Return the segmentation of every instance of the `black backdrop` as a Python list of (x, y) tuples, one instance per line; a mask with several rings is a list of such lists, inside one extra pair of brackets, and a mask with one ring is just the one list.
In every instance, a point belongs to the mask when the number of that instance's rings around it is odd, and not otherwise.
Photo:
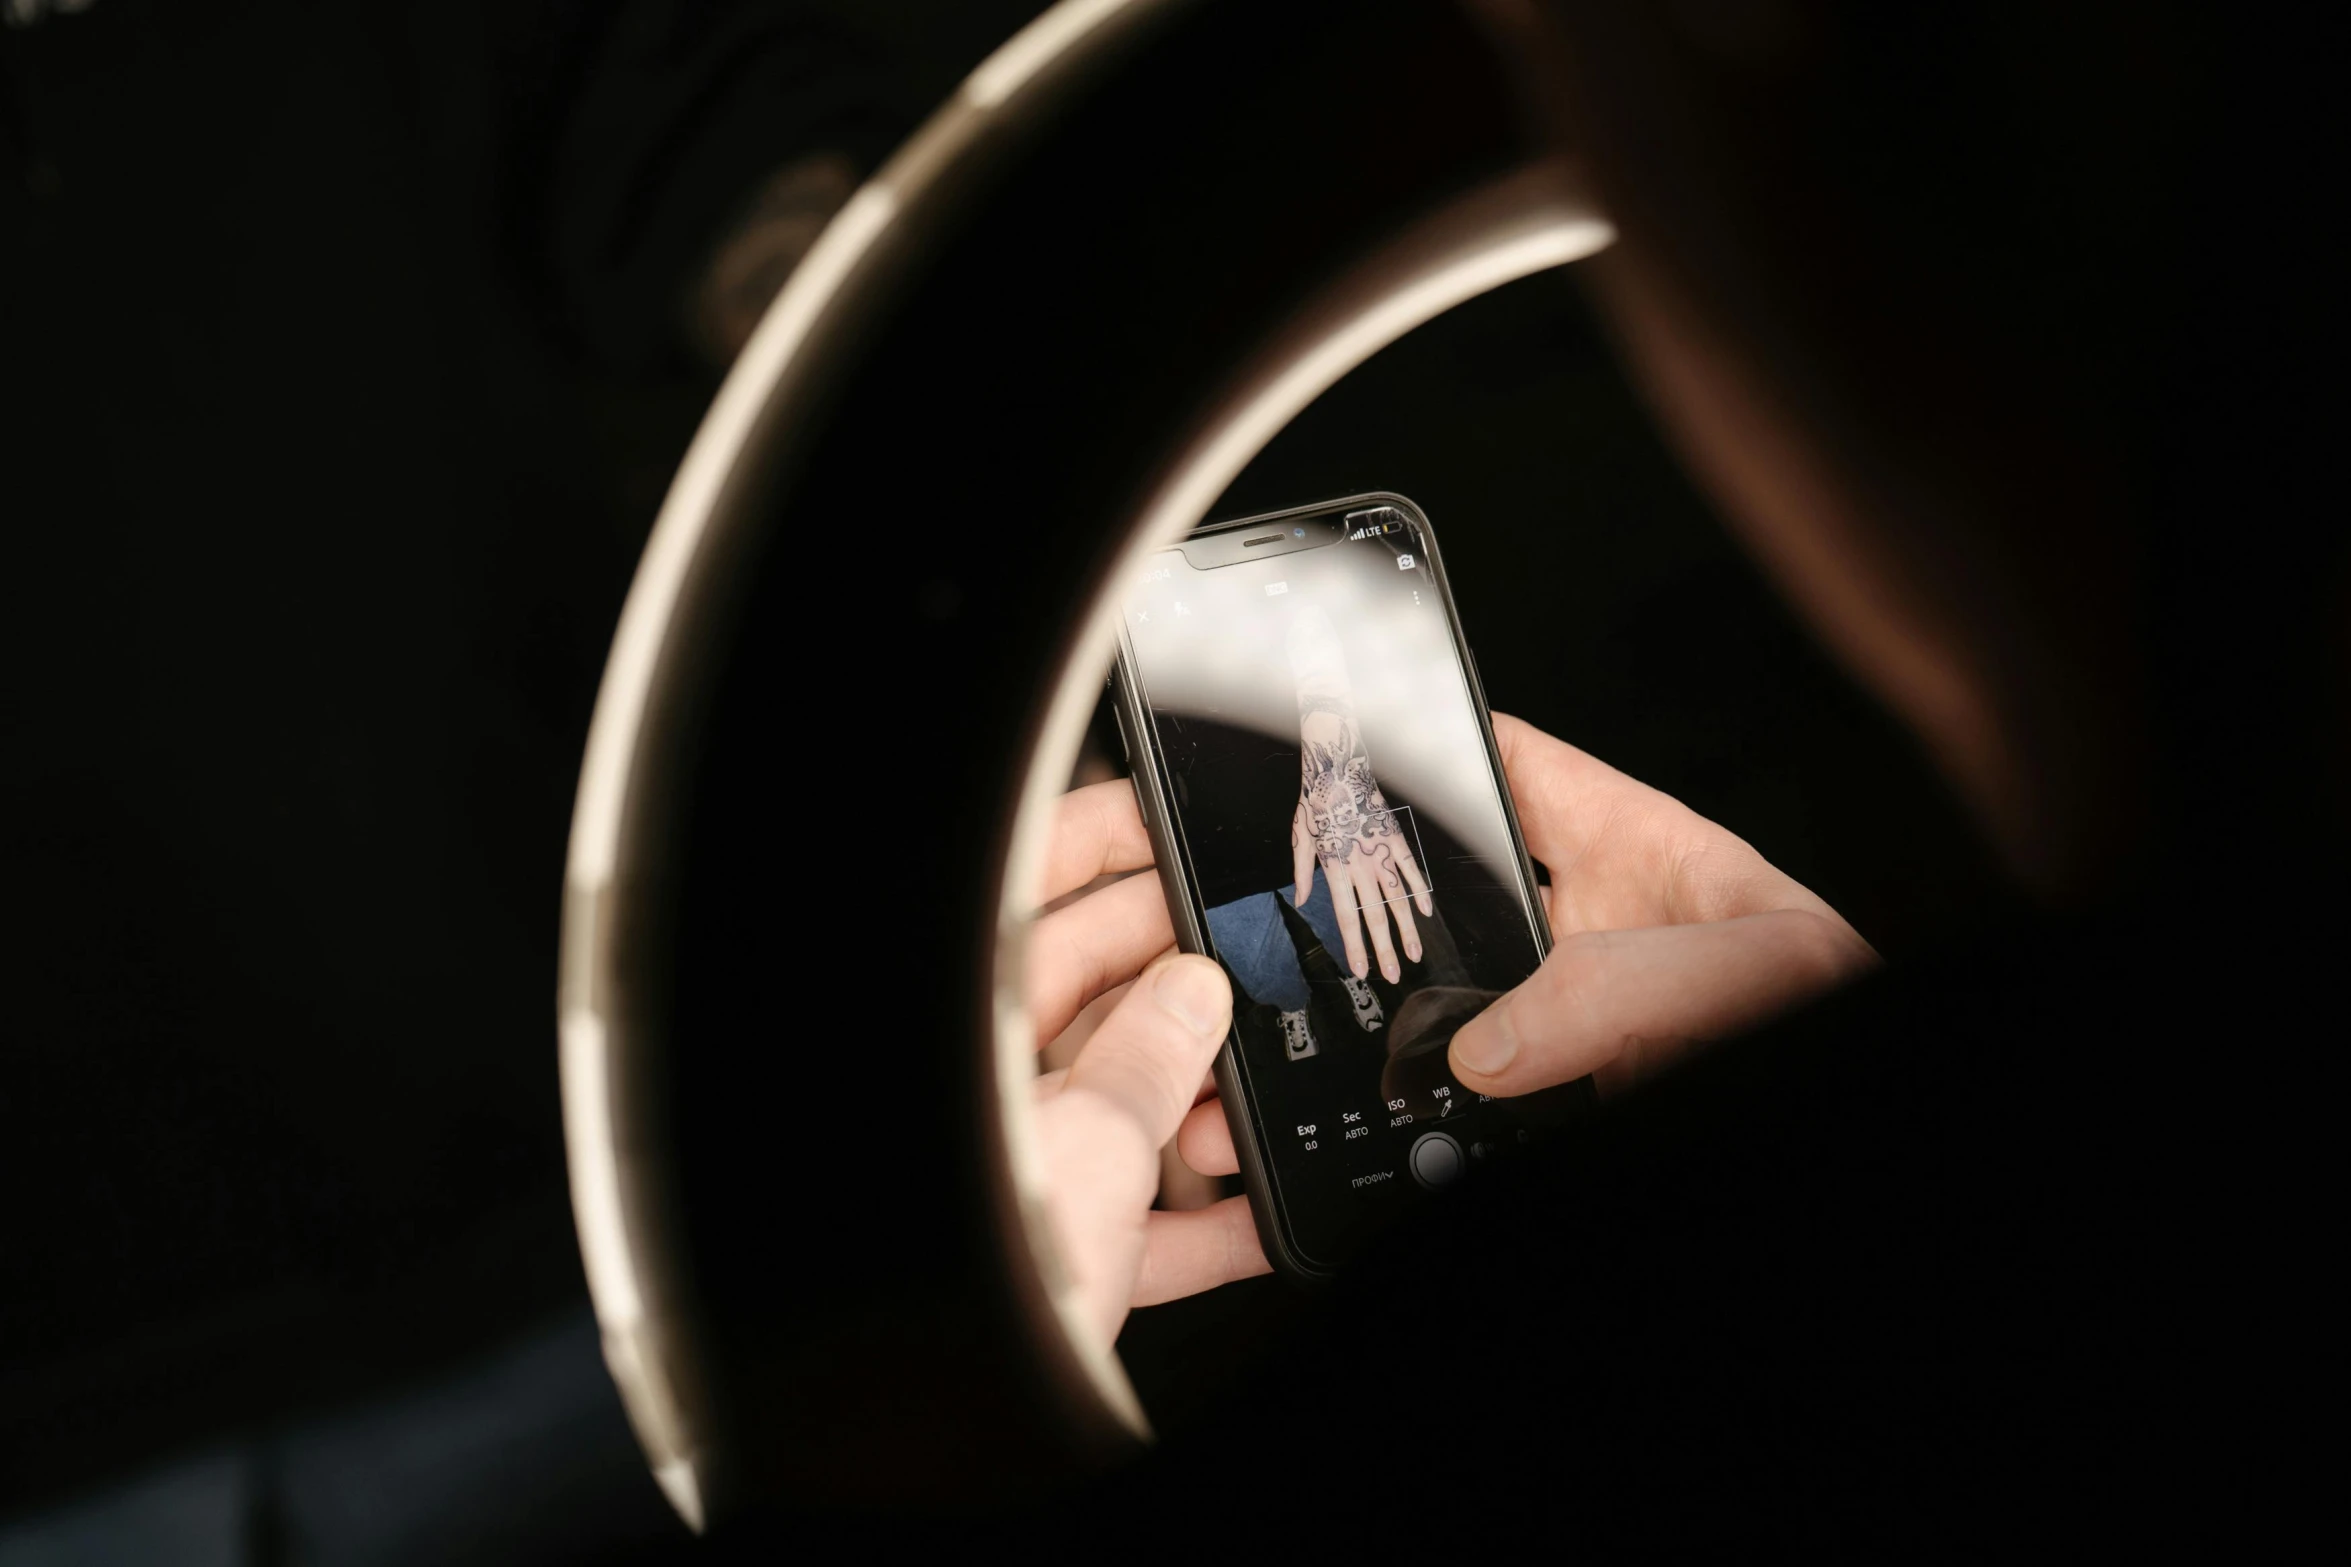
[[(605, 640), (658, 493), (716, 379), (677, 332), (677, 292), (709, 232), (761, 169), (812, 144), (874, 158), (990, 36), (978, 19), (942, 39), (795, 6), (739, 6), (664, 25), (656, 7), (339, 8), (110, 2), (0, 37), (0, 338), (11, 610), (6, 623), (7, 1082), (0, 1096), (0, 1174), (17, 1194), (0, 1317), (0, 1485), (13, 1508), (197, 1442), (404, 1387), (580, 1300), (562, 1177), (551, 1010), (558, 880), (574, 771)], [(1379, 486), (1414, 495), (1438, 522), (1492, 699), (1730, 823), (1899, 957), (1962, 922), (1987, 885), (1982, 860), (1905, 738), (1812, 650), (1667, 459), (1569, 282), (1538, 278), (1473, 305), (1395, 349), (1309, 412), (1234, 489), (1228, 513)], [(1163, 1379), (1143, 1326), (1131, 1354), (1148, 1394)], [(853, 793), (859, 757), (831, 755), (828, 787)]]

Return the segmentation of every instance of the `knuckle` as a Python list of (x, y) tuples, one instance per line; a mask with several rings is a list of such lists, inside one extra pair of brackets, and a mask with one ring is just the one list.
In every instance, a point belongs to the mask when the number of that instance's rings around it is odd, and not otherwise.
[(1157, 1142), (1151, 1133), (1155, 1124), (1164, 1124), (1166, 1094), (1147, 1069), (1132, 1060), (1115, 1058), (1101, 1063), (1101, 1069), (1080, 1081), (1074, 1076), (1065, 1088), (1062, 1098), (1081, 1092), (1103, 1107), (1119, 1123), (1119, 1137), (1144, 1154), (1156, 1155)]
[(1235, 1197), (1220, 1205), (1224, 1210), (1221, 1216), (1225, 1245), (1225, 1277), (1230, 1278), (1247, 1277), (1263, 1270), (1262, 1256), (1257, 1243), (1253, 1219), (1246, 1197)]
[(1092, 1179), (1114, 1182), (1121, 1188), (1134, 1188), (1155, 1177), (1157, 1158), (1146, 1131), (1115, 1094), (1096, 1086), (1072, 1082), (1051, 1104), (1047, 1131)]
[(1866, 965), (1866, 957), (1857, 938), (1838, 923), (1808, 911), (1795, 911), (1799, 917), (1792, 923), (1793, 962), (1804, 970), (1813, 990), (1827, 989), (1842, 983)]
[(1774, 878), (1770, 866), (1748, 844), (1676, 806), (1693, 821), (1669, 852), (1667, 879), (1673, 894), (1677, 919), (1687, 922), (1712, 922), (1759, 910), (1759, 892)]

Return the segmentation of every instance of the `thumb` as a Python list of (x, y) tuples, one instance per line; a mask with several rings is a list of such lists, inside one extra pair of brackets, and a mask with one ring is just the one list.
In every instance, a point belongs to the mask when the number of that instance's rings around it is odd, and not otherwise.
[(1843, 922), (1808, 911), (1783, 909), (1723, 921), (1579, 933), (1558, 945), (1537, 972), (1460, 1030), (1449, 1045), (1449, 1063), (1462, 1084), (1481, 1093), (1516, 1096), (1599, 1072), (1607, 1088), (1622, 1088), (1683, 1052), (1690, 1044), (1742, 1031), (1856, 976), (1876, 963), (1875, 953)]
[(1096, 1029), (1068, 1070), (1064, 1091), (1091, 1091), (1115, 1105), (1144, 1133), (1146, 1149), (1154, 1152), (1170, 1140), (1191, 1108), (1203, 1077), (1224, 1040), (1233, 1015), (1231, 986), (1219, 964), (1203, 956), (1181, 955), (1160, 960), (1136, 980), (1129, 994)]

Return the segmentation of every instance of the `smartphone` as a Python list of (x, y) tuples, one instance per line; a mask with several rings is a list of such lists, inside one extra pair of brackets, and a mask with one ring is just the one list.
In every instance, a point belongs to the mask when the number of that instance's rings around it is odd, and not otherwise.
[(1507, 789), (1484, 700), (1428, 518), (1406, 497), (1381, 492), (1205, 526), (1155, 557), (1126, 591), (1111, 701), (1182, 949), (1216, 958), (1234, 982), (1235, 1022), (1215, 1071), (1267, 1257), (1293, 1277), (1326, 1276), (1381, 1226), (1445, 1189), (1474, 1183), (1592, 1102), (1588, 1081), (1512, 1100), (1475, 1094), (1448, 1071), (1446, 1050), (1456, 1029), (1534, 971), (1550, 948), (1549, 923)]

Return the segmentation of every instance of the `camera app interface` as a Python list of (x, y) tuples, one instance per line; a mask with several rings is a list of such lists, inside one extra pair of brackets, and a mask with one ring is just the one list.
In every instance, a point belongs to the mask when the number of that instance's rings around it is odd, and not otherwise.
[(1127, 598), (1125, 631), (1180, 837), (1216, 956), (1233, 979), (1242, 1068), (1291, 1239), (1313, 1264), (1330, 1264), (1387, 1211), (1509, 1156), (1555, 1105), (1486, 1099), (1454, 1080), (1445, 1053), (1455, 1030), (1535, 969), (1539, 956), (1510, 833), (1465, 671), (1416, 521), (1397, 507), (1370, 506), (1216, 534), (1158, 555)]

